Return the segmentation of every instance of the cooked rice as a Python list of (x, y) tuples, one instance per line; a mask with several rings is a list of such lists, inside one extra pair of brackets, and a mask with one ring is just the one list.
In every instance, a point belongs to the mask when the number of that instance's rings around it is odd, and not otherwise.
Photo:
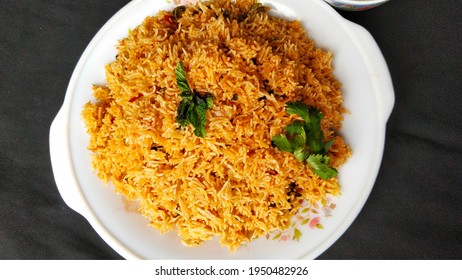
[[(331, 66), (332, 54), (315, 47), (299, 21), (289, 21), (273, 17), (263, 11), (255, 9), (255, 0), (213, 1), (189, 6), (176, 22), (171, 11), (161, 11), (157, 15), (148, 17), (124, 39), (119, 42), (116, 60), (106, 66), (107, 85), (93, 86), (96, 102), (89, 102), (84, 108), (82, 115), (90, 137), (89, 149), (93, 152), (93, 166), (100, 178), (113, 183), (117, 192), (132, 200), (140, 202), (140, 210), (149, 220), (151, 225), (163, 233), (176, 229), (184, 244), (197, 245), (218, 235), (222, 244), (234, 250), (245, 243), (274, 231), (286, 229), (299, 208), (302, 200), (318, 201), (329, 194), (336, 195), (340, 192), (337, 178), (322, 180), (312, 172), (308, 165), (298, 162), (291, 153), (283, 152), (271, 145), (272, 136), (283, 133), (286, 126), (299, 117), (285, 113), (285, 103), (301, 100), (310, 106), (318, 107), (325, 116), (321, 123), (326, 141), (336, 139), (328, 154), (334, 167), (341, 166), (350, 155), (350, 149), (338, 134), (345, 111), (339, 83), (333, 75)], [(214, 97), (214, 107), (207, 111), (206, 138), (195, 137), (192, 125), (182, 128), (176, 121), (177, 109), (181, 100), (175, 77), (175, 67), (180, 60), (184, 63), (190, 86), (201, 92), (211, 92)]]

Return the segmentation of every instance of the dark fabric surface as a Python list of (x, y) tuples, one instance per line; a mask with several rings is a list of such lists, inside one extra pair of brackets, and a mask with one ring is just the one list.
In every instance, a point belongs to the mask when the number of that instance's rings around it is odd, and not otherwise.
[[(366, 12), (340, 12), (344, 17), (363, 26), (374, 36), (384, 55), (392, 76), (396, 97), (395, 107), (387, 125), (385, 150), (382, 165), (373, 190), (365, 206), (350, 228), (318, 259), (462, 259), (462, 149), (459, 145), (462, 139), (462, 85), (461, 81), (462, 11), (459, 1), (418, 0), (413, 1), (393, 0), (381, 7)], [(124, 0), (99, 1), (75, 0), (50, 1), (2, 0), (0, 6), (0, 259), (120, 259), (121, 257), (100, 238), (86, 220), (67, 206), (58, 193), (51, 169), (48, 134), (51, 123), (62, 104), (67, 86), (73, 70), (84, 49), (101, 26), (117, 11), (130, 1)]]

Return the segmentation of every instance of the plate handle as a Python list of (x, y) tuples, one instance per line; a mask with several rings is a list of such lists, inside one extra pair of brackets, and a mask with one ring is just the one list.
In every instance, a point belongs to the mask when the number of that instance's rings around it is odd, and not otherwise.
[(355, 23), (346, 20), (347, 27), (356, 37), (358, 44), (358, 48), (366, 59), (366, 64), (378, 98), (379, 106), (378, 106), (381, 110), (380, 114), (385, 124), (391, 114), (395, 100), (395, 96), (391, 76), (384, 57), (379, 47), (371, 34), (363, 27)]
[(56, 184), (59, 192), (65, 203), (71, 208), (82, 215), (85, 216), (87, 206), (86, 206), (84, 198), (79, 188), (72, 165), (69, 147), (69, 131), (67, 118), (64, 109), (65, 105), (64, 104), (53, 121), (50, 128), (49, 140), (50, 148), (50, 154), (53, 172)]

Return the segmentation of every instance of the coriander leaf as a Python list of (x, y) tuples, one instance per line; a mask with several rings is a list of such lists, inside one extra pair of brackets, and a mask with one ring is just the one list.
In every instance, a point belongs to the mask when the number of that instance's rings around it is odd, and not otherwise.
[(292, 151), (294, 151), (298, 149), (305, 149), (306, 145), (305, 143), (306, 141), (304, 130), (303, 130), (301, 134), (295, 135), (295, 137), (291, 138), (289, 138), (289, 142), (291, 143), (292, 147)]
[(305, 122), (299, 121), (295, 121), (285, 127), (285, 129), (291, 136), (299, 134), (305, 134), (305, 138), (306, 137), (306, 133), (304, 128), (305, 124)]
[(320, 154), (312, 154), (306, 160), (312, 169), (314, 173), (323, 179), (329, 179), (335, 176), (337, 176), (338, 173), (336, 169), (328, 166), (330, 158), (328, 156), (324, 156)]
[(286, 103), (286, 109), (287, 113), (299, 115), (304, 121), (294, 121), (285, 128), (287, 135), (283, 134), (277, 135), (272, 138), (272, 143), (282, 151), (293, 153), (296, 159), (301, 162), (306, 162), (312, 169), (314, 173), (323, 179), (328, 179), (338, 175), (338, 171), (334, 168), (329, 166), (330, 158), (326, 155), (334, 140), (331, 140), (324, 143), (324, 134), (321, 125), (321, 121), (324, 116), (321, 111), (315, 108), (310, 108), (302, 102)]
[(184, 99), (183, 99), (180, 104), (177, 110), (177, 115), (176, 119), (178, 123), (182, 126), (186, 126), (190, 123), (188, 119), (188, 111), (190, 111), (190, 109), (194, 107), (194, 104), (189, 101), (190, 100)]
[(300, 101), (296, 102), (290, 102), (286, 104), (286, 109), (287, 113), (292, 114), (296, 114), (300, 116), (306, 123), (310, 123), (309, 107), (304, 103)]
[(331, 140), (330, 140), (324, 143), (324, 154), (327, 154), (330, 148), (333, 144), (334, 143), (334, 139), (333, 139)]
[(316, 154), (323, 150), (324, 146), (324, 136), (323, 132), (321, 128), (321, 119), (323, 118), (323, 114), (317, 109), (312, 109), (310, 112), (310, 122), (307, 122), (306, 126), (307, 132), (307, 143), (312, 153)]
[(317, 135), (309, 132), (307, 139), (307, 143), (311, 151), (316, 154), (323, 150), (324, 146), (322, 140), (322, 138), (321, 140), (318, 133)]
[(282, 151), (291, 152), (291, 153), (293, 152), (291, 143), (290, 143), (285, 134), (280, 134), (272, 137), (272, 143)]
[(327, 165), (330, 159), (328, 156), (324, 156), (320, 154), (311, 154), (307, 160), (310, 165), (313, 169), (320, 169), (324, 166)]
[(185, 93), (188, 94), (192, 93), (192, 91), (188, 83), (185, 69), (183, 64), (180, 60), (180, 62), (178, 62), (175, 72), (176, 79), (177, 85), (180, 90), (181, 93)]
[(308, 151), (307, 151), (304, 149), (298, 149), (293, 152), (295, 153), (293, 153), (295, 157), (298, 161), (303, 162), (307, 159), (309, 155)]

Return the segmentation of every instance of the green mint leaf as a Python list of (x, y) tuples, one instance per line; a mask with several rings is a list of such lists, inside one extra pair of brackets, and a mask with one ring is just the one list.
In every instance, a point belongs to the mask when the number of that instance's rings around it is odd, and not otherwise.
[(329, 179), (333, 177), (337, 176), (338, 173), (336, 169), (328, 166), (330, 158), (327, 156), (319, 154), (312, 154), (306, 160), (312, 169), (314, 173), (323, 179)]
[(291, 143), (290, 143), (285, 134), (280, 134), (272, 137), (272, 143), (278, 148), (282, 151), (291, 152), (291, 153), (293, 152)]
[(188, 112), (195, 106), (189, 100), (185, 99), (183, 99), (180, 103), (180, 104), (177, 110), (177, 115), (176, 120), (182, 127), (186, 126), (190, 123), (188, 119)]
[(208, 93), (206, 93), (205, 98), (205, 102), (207, 106), (207, 109), (209, 109), (213, 107), (213, 98), (212, 94)]
[(194, 96), (193, 94), (187, 93), (181, 93), (180, 96), (182, 99), (186, 99), (190, 101), (192, 101)]
[(206, 112), (207, 106), (205, 102), (201, 99), (195, 96), (195, 104), (192, 110), (188, 111), (188, 119), (195, 129), (194, 134), (199, 137), (205, 137), (206, 133), (205, 129), (206, 123)]
[(195, 105), (197, 106), (203, 103), (205, 103), (204, 99), (199, 95), (199, 93), (194, 90), (194, 94), (192, 99)]
[(206, 132), (205, 127), (197, 127), (199, 128), (195, 128), (194, 133), (197, 137), (204, 138), (206, 136)]
[(296, 114), (300, 116), (306, 123), (309, 123), (310, 121), (309, 107), (304, 103), (300, 101), (296, 102), (290, 102), (286, 104), (286, 109), (287, 113), (292, 114)]
[(183, 64), (180, 60), (180, 62), (178, 62), (175, 72), (176, 79), (177, 85), (181, 93), (190, 94), (192, 93), (192, 91), (188, 83), (185, 69)]
[(177, 85), (180, 91), (180, 96), (182, 100), (177, 110), (177, 115), (176, 120), (182, 126), (187, 126), (188, 124), (192, 124), (194, 128), (194, 134), (199, 137), (205, 137), (206, 133), (205, 129), (206, 123), (206, 110), (213, 107), (213, 97), (209, 92), (203, 98), (197, 91), (190, 88), (188, 83), (185, 69), (183, 64), (180, 60), (177, 65), (175, 72)]

